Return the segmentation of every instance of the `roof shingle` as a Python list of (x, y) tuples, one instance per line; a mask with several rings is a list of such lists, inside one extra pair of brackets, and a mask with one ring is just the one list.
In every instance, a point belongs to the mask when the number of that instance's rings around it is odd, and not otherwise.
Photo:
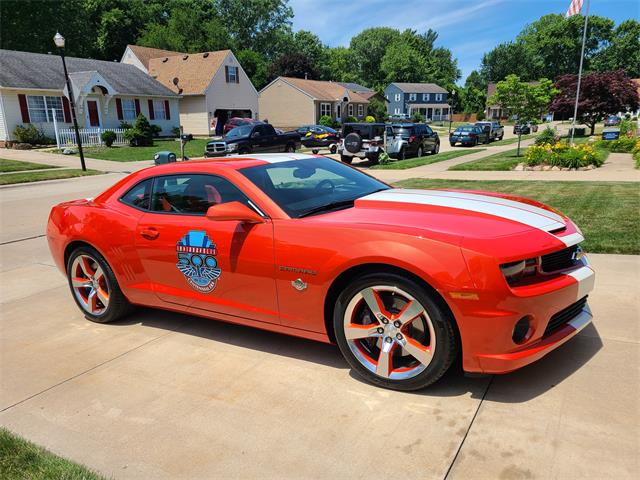
[(149, 74), (165, 86), (174, 92), (186, 95), (194, 95), (203, 94), (213, 77), (220, 68), (231, 51), (226, 49), (220, 51), (206, 52), (173, 56), (154, 58), (149, 61)]
[(401, 83), (395, 82), (391, 84), (397, 86), (401, 90), (406, 93), (448, 93), (448, 91), (442, 87), (436, 84), (430, 83)]
[(303, 91), (317, 100), (333, 101), (342, 100), (345, 90), (349, 90), (348, 93), (352, 102), (359, 103), (368, 103), (368, 99), (362, 95), (345, 87), (337, 82), (304, 79), (291, 77), (279, 77), (284, 81)]
[(136, 55), (136, 56), (145, 67), (148, 71), (149, 67), (149, 61), (153, 58), (174, 56), (181, 55), (185, 53), (140, 46), (131, 44), (130, 44), (126, 46)]

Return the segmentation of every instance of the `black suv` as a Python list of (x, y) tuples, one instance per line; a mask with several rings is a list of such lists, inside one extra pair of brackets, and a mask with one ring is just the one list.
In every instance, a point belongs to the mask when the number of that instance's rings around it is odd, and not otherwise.
[[(433, 131), (428, 125), (424, 124), (402, 123), (393, 123), (391, 127), (394, 139), (402, 138), (402, 143), (397, 152), (389, 153), (390, 156), (401, 160), (412, 156), (421, 157), (426, 153), (437, 154), (440, 148), (440, 140), (437, 132)], [(392, 142), (388, 137), (387, 142)]]
[(379, 156), (383, 149), (384, 143), (384, 135), (386, 127), (384, 123), (346, 123), (342, 125), (341, 140), (338, 147), (338, 152), (343, 162), (351, 164), (355, 156), (362, 159), (367, 159), (374, 163), (378, 162)]

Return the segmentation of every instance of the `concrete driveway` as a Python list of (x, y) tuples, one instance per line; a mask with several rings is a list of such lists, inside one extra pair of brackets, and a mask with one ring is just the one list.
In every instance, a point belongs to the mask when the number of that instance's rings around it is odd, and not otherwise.
[(120, 177), (116, 174), (0, 190), (3, 242), (0, 246), (0, 424), (41, 445), (114, 478), (478, 478), (634, 478), (639, 470), (640, 410), (640, 312), (637, 289), (640, 279), (640, 256), (591, 255), (599, 279), (591, 300), (595, 324), (539, 362), (509, 375), (470, 379), (454, 368), (434, 387), (419, 393), (399, 393), (372, 387), (351, 374), (336, 347), (184, 315), (143, 309), (117, 324), (99, 325), (86, 321), (75, 306), (62, 275), (54, 268), (42, 233), (50, 204), (66, 199), (91, 196)]

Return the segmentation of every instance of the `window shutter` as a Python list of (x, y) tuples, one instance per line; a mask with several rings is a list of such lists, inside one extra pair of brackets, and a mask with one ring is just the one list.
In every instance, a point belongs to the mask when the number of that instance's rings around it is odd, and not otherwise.
[(149, 118), (150, 120), (154, 120), (155, 118), (153, 102), (154, 101), (150, 99), (148, 100)]
[(134, 102), (135, 104), (135, 109), (136, 117), (141, 113), (140, 104), (140, 103), (139, 99), (136, 98)]
[(239, 67), (236, 67), (236, 84), (239, 84)]
[(116, 98), (116, 102), (117, 118), (119, 120), (123, 120), (123, 115), (122, 102), (120, 98)]
[(229, 67), (225, 65), (225, 74), (226, 82), (229, 83)]
[(164, 101), (165, 118), (166, 120), (170, 120), (170, 108), (169, 101), (167, 100)]
[(64, 120), (65, 123), (71, 123), (72, 121), (70, 109), (70, 104), (68, 98), (65, 96), (63, 96), (62, 99), (63, 108)]
[(18, 96), (21, 114), (23, 123), (30, 123), (30, 118), (29, 113), (26, 96), (23, 94), (19, 94)]

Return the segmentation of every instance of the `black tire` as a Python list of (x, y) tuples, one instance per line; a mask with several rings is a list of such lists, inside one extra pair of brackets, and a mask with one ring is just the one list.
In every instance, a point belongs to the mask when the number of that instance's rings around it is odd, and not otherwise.
[(440, 144), (441, 143), (437, 142), (434, 147), (434, 148), (431, 153), (433, 154), (431, 155), (435, 155), (439, 153), (440, 145)]
[[(375, 385), (386, 388), (403, 391), (410, 391), (422, 389), (434, 383), (444, 375), (459, 354), (459, 342), (453, 318), (446, 308), (442, 304), (442, 300), (411, 279), (397, 274), (389, 273), (371, 273), (358, 278), (345, 288), (336, 301), (333, 318), (333, 323), (336, 340), (342, 354), (353, 370), (367, 381)], [(436, 342), (435, 352), (425, 369), (411, 378), (397, 380), (383, 377), (376, 374), (363, 365), (353, 353), (346, 338), (344, 328), (344, 316), (350, 302), (361, 290), (378, 285), (387, 285), (391, 287), (396, 287), (408, 293), (422, 305), (432, 323)]]
[(312, 153), (314, 154), (318, 154), (319, 150), (317, 149), (312, 149)]
[(455, 147), (456, 144), (455, 143), (451, 143), (450, 141), (450, 146), (453, 147)]
[(350, 164), (352, 163), (353, 157), (351, 156), (342, 155), (341, 154), (340, 159), (343, 163)]
[(502, 135), (498, 137), (498, 141), (499, 139), (500, 141), (503, 139), (503, 135)]
[[(122, 292), (120, 288), (114, 273), (109, 264), (99, 252), (93, 248), (86, 246), (82, 246), (75, 249), (70, 255), (66, 266), (68, 283), (74, 300), (86, 318), (92, 322), (101, 323), (109, 323), (117, 320), (125, 316), (131, 312), (133, 308)], [(108, 304), (104, 311), (97, 315), (90, 312), (83, 306), (77, 296), (72, 283), (72, 267), (76, 258), (82, 256), (87, 256), (92, 258), (103, 270), (107, 285), (108, 291)]]
[(417, 151), (415, 156), (419, 158), (422, 157), (424, 153), (423, 151), (423, 147), (421, 146), (419, 146)]
[(479, 139), (475, 138), (472, 144), (472, 147), (476, 147), (478, 144), (478, 140)]
[(330, 146), (330, 152), (331, 154), (335, 154), (337, 151), (337, 146), (334, 144)]
[(403, 146), (398, 153), (397, 159), (400, 161), (405, 160), (406, 158), (406, 150)]
[(295, 151), (295, 145), (293, 144), (287, 144), (285, 148), (285, 152), (288, 153), (294, 153)]
[(238, 154), (241, 155), (246, 155), (251, 153), (249, 149), (247, 148), (242, 148), (238, 150)]

